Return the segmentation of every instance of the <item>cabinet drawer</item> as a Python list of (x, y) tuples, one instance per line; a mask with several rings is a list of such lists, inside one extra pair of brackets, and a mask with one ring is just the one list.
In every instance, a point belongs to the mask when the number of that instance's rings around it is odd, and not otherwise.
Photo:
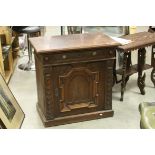
[(49, 64), (61, 63), (70, 62), (70, 61), (74, 62), (78, 61), (76, 62), (91, 60), (103, 59), (115, 57), (115, 52), (114, 50), (102, 49), (104, 50), (99, 49), (101, 50), (95, 50), (75, 51), (71, 52), (73, 51), (68, 52), (52, 54), (44, 54), (43, 57), (43, 63), (44, 65)]

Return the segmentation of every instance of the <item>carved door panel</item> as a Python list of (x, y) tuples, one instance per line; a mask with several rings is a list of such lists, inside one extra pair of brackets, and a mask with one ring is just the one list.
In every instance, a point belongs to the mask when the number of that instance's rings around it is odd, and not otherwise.
[(104, 78), (104, 69), (103, 71), (104, 63), (102, 62), (94, 62), (92, 63), (72, 64), (64, 65), (60, 66), (56, 66), (53, 68), (55, 75), (55, 100), (57, 104), (57, 113), (65, 115), (65, 113), (69, 114), (82, 113), (88, 111), (94, 111), (99, 108), (103, 107), (104, 102), (104, 98), (100, 91), (102, 90), (102, 93), (104, 93), (104, 82), (103, 84)]
[(86, 68), (82, 68), (82, 67), (80, 68), (74, 68), (69, 71), (69, 72), (62, 76), (59, 76), (59, 80), (60, 96), (60, 108), (61, 112), (70, 111), (73, 109), (75, 109), (87, 107), (92, 107), (97, 106), (97, 102), (98, 94), (97, 90), (99, 77), (98, 78), (99, 73), (97, 72), (93, 72), (90, 70)]

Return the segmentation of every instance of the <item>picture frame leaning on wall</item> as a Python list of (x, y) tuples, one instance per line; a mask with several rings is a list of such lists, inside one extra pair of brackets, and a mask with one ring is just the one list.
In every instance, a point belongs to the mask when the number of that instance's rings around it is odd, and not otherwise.
[(12, 129), (16, 129), (21, 128), (21, 126), (25, 117), (25, 115), (21, 108), (17, 102), (17, 101), (9, 88), (6, 83), (0, 72), (0, 128)]

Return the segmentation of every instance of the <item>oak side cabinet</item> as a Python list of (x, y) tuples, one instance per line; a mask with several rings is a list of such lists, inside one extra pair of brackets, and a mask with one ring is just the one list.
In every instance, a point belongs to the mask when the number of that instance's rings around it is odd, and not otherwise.
[(40, 116), (43, 122), (46, 127), (63, 124), (100, 118), (113, 116), (112, 103), (112, 93), (113, 73), (113, 69), (115, 58), (115, 49), (119, 44), (107, 36), (101, 33), (96, 33), (92, 34), (76, 34), (63, 36), (43, 37), (30, 38), (29, 40), (34, 49), (35, 60), (36, 70), (36, 75), (37, 87), (38, 99), (37, 108)]

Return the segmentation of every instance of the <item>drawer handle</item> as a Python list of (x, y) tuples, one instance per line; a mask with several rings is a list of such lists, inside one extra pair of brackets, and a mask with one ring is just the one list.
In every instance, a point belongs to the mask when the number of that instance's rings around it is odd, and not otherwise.
[(44, 75), (47, 77), (50, 77), (50, 74), (48, 73)]
[(113, 53), (113, 51), (110, 51), (109, 54), (112, 55)]
[(48, 60), (50, 58), (46, 57), (45, 56), (45, 60)]
[(95, 52), (93, 52), (92, 55), (94, 56), (98, 53)]
[(68, 57), (65, 55), (63, 55), (62, 58), (65, 59)]

